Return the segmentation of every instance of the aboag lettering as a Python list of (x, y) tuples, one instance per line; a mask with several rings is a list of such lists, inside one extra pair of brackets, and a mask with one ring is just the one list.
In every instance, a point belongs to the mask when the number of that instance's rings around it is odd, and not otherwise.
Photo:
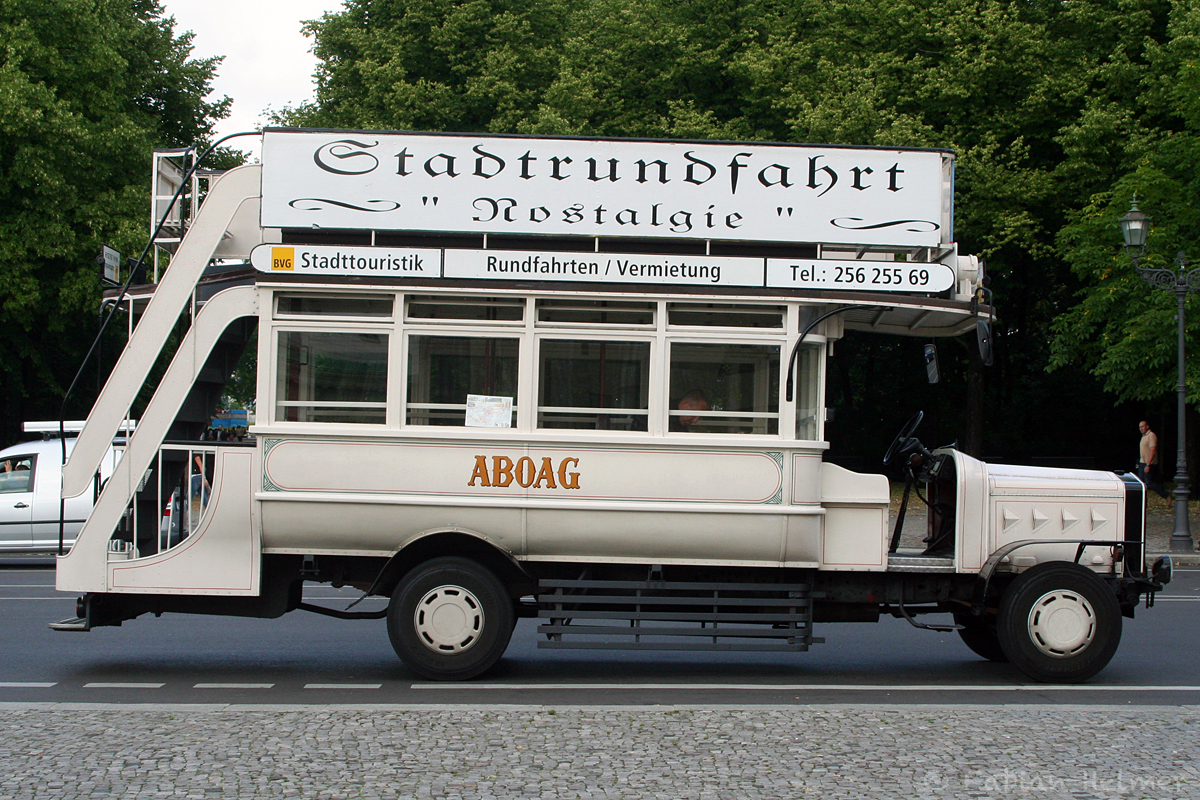
[(572, 457), (562, 458), (556, 466), (551, 457), (541, 457), (540, 465), (527, 455), (515, 461), (505, 456), (492, 456), (490, 467), (488, 457), (484, 455), (475, 455), (475, 462), (468, 486), (495, 487), (506, 487), (515, 484), (523, 488), (539, 488), (576, 490), (580, 488), (580, 472), (574, 471), (579, 465), (579, 459)]

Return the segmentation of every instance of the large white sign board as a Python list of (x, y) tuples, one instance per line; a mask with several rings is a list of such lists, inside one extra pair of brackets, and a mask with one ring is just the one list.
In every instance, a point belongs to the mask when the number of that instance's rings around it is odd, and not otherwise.
[(774, 241), (929, 247), (952, 241), (951, 154), (939, 151), (768, 144), (686, 142), (317, 131), (268, 130), (264, 133), (261, 222), (264, 227), (399, 230), (502, 234)]

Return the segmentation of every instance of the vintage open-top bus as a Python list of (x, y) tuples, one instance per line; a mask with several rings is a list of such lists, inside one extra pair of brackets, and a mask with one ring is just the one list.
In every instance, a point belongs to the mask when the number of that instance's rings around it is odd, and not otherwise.
[[(77, 618), (54, 625), (61, 630), (89, 630), (153, 611), (276, 617), (296, 608), (350, 618), (386, 616), (390, 639), (405, 665), (428, 679), (467, 679), (482, 674), (502, 656), (518, 617), (537, 617), (544, 647), (805, 650), (814, 641), (813, 622), (856, 621), (947, 612), (971, 649), (1044, 681), (1081, 681), (1103, 669), (1118, 645), (1122, 619), (1170, 578), (1170, 564), (1144, 565), (1142, 485), (1132, 475), (991, 465), (952, 449), (926, 450), (908, 424), (887, 451), (922, 485), (929, 506), (927, 547), (905, 552), (889, 522), (889, 481), (825, 462), (825, 363), (846, 328), (925, 338), (972, 333), (988, 314), (978, 259), (958, 254), (953, 238), (953, 154), (945, 151), (762, 144), (268, 129), (261, 163), (216, 176), (193, 220), (176, 219), (170, 264), (159, 280), (122, 300), (141, 316), (64, 469), (65, 495), (90, 491), (96, 466), (185, 309), (191, 323), (73, 548), (57, 561), (57, 589), (81, 592)], [(240, 351), (253, 340), (257, 347), (257, 415), (248, 443), (199, 440)], [(303, 582), (323, 580), (391, 599), (386, 611), (336, 611), (303, 603)], [(181, 500), (181, 525), (166, 530), (159, 513), (168, 497)]]

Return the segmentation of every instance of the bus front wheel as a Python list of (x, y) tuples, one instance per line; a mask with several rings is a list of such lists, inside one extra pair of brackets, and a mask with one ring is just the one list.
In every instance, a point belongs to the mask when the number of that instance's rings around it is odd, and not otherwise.
[(515, 620), (513, 605), (501, 581), (488, 569), (472, 560), (455, 557), (444, 557), (430, 560), (414, 568), (397, 585), (388, 607), (387, 624), (390, 641), (401, 660), (413, 671), (430, 680), (468, 680), (483, 674), (499, 660), (508, 646)]
[(1121, 613), (1116, 594), (1094, 572), (1078, 565), (1061, 562), (1047, 562), (1031, 568), (1017, 577), (1002, 595), (997, 622), (999, 644), (1011, 663), (1027, 676), (1039, 681), (1054, 683), (1079, 683), (1095, 675), (1109, 663), (1117, 648), (1121, 634)]

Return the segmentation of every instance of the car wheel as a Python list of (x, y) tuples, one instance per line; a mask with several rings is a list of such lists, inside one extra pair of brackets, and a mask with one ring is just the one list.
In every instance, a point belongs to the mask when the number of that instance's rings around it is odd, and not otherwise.
[(1079, 683), (1095, 675), (1108, 664), (1117, 649), (1122, 628), (1120, 607), (1115, 594), (1093, 571), (1074, 564), (1050, 562), (1031, 568), (1016, 578), (1002, 596), (997, 623), (999, 644), (1011, 663), (1027, 676), (1038, 681), (1054, 683)]
[(408, 667), (423, 677), (433, 680), (469, 680), (487, 671), (500, 659), (508, 645), (514, 625), (514, 608), (503, 584), (491, 571), (474, 561), (456, 557), (443, 557), (424, 562), (405, 575), (392, 594), (387, 616), (389, 638), (397, 654)]

